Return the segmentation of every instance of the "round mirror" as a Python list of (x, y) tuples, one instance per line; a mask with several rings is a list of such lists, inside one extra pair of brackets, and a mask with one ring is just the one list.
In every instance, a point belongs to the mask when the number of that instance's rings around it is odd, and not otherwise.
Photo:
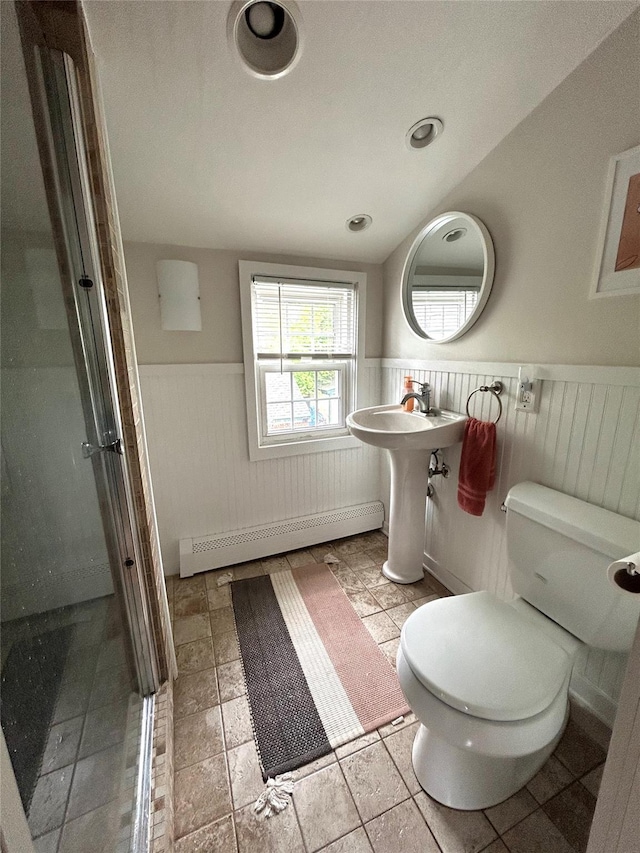
[(410, 326), (419, 336), (435, 343), (451, 341), (461, 336), (476, 322), (486, 303), (492, 287), (494, 271), (494, 252), (490, 234), (482, 222), (470, 214), (458, 212), (447, 212), (435, 218), (422, 229), (411, 246), (403, 271), (402, 297), (405, 315)]

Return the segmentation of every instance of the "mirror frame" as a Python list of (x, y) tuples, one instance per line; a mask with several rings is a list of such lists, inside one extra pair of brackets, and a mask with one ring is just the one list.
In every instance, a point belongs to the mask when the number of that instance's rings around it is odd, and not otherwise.
[[(435, 344), (447, 343), (461, 337), (475, 324), (484, 309), (492, 289), (495, 267), (495, 257), (494, 248), (490, 233), (482, 221), (471, 214), (458, 211), (447, 211), (430, 220), (418, 233), (412, 243), (403, 266), (401, 282), (402, 305), (405, 318), (412, 331), (422, 339)], [(437, 339), (432, 338), (418, 324), (413, 311), (409, 275), (414, 261), (423, 240), (431, 231), (450, 220), (464, 218), (480, 237), (483, 252), (484, 272), (478, 300), (474, 310), (463, 325), (457, 329), (455, 333), (445, 338)]]

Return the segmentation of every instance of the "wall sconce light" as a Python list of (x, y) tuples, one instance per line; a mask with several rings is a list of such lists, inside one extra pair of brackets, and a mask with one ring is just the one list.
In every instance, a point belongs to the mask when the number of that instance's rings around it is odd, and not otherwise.
[(201, 331), (201, 321), (198, 268), (195, 263), (177, 260), (159, 260), (157, 264), (157, 274), (161, 316), (161, 325), (163, 330)]

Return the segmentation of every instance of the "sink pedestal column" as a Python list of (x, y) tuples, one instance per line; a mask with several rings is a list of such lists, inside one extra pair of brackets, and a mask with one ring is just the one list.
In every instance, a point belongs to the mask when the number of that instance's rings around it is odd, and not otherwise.
[(426, 450), (406, 451), (389, 450), (391, 469), (391, 494), (390, 503), (388, 560), (384, 564), (382, 570), (385, 577), (396, 583), (411, 583), (421, 580), (424, 575), (423, 568), (426, 504), (430, 452)]

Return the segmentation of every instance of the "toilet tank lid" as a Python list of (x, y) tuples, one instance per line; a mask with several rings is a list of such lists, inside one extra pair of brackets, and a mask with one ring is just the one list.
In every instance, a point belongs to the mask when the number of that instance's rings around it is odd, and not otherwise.
[(512, 487), (504, 503), (508, 510), (515, 512), (615, 560), (637, 551), (640, 546), (640, 523), (610, 511), (533, 482), (522, 482)]

